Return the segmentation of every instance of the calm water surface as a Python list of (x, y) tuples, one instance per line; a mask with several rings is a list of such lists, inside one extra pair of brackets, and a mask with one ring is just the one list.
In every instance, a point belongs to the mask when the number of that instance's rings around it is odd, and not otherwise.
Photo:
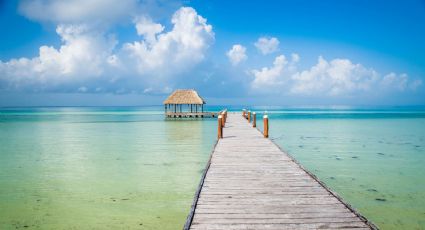
[(39, 229), (181, 229), (190, 208), (195, 191), (215, 140), (214, 120), (165, 121), (162, 112), (151, 108), (60, 108), (34, 109), (2, 110), (0, 118), (0, 229), (30, 228)]
[[(279, 145), (310, 171), (312, 172), (359, 211), (382, 229), (425, 229), (425, 111), (412, 109), (349, 110), (345, 109), (330, 110), (326, 109), (285, 110), (271, 109), (268, 113), (270, 121), (270, 136)], [(257, 108), (260, 118), (264, 111)], [(260, 130), (262, 125), (260, 121)]]
[[(211, 119), (177, 121), (164, 119), (161, 107), (143, 107), (139, 108), (36, 108), (0, 109), (0, 229), (30, 228), (43, 229), (181, 229), (187, 215), (203, 169), (215, 142), (216, 130), (216, 121)], [(425, 229), (425, 109), (297, 109), (283, 109), (276, 107), (253, 107), (260, 115), (266, 109), (270, 119), (271, 138), (284, 149), (358, 210), (383, 229)], [(236, 106), (230, 109), (240, 111)], [(261, 121), (258, 128), (262, 129)]]

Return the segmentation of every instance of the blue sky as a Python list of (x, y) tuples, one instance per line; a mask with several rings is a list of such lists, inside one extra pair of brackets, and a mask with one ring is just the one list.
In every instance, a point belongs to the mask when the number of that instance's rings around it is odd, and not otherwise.
[(107, 0), (73, 0), (67, 1), (45, 0), (25, 0), (21, 1), (0, 1), (0, 106), (53, 105), (142, 105), (159, 104), (170, 91), (180, 88), (195, 88), (212, 104), (302, 105), (425, 105), (425, 1), (221, 1)]

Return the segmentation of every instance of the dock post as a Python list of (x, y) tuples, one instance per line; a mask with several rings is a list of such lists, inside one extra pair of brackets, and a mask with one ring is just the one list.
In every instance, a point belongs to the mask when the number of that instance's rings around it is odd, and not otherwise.
[(251, 112), (249, 109), (248, 114), (248, 123), (252, 122), (251, 121)]
[(264, 115), (263, 117), (264, 127), (264, 131), (263, 133), (265, 138), (268, 138), (269, 134), (269, 128), (268, 115)]
[(225, 112), (221, 112), (222, 119), (221, 120), (223, 129), (225, 126)]
[(245, 119), (246, 111), (244, 108), (242, 111), (242, 115)]
[(219, 115), (218, 118), (218, 139), (223, 138), (223, 134), (222, 119), (222, 115)]
[(256, 127), (256, 112), (253, 112), (253, 127)]

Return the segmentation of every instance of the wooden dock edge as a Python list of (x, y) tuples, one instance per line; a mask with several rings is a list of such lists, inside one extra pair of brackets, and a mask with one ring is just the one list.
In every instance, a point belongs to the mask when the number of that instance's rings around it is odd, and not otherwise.
[(184, 226), (183, 227), (184, 230), (189, 230), (192, 223), (192, 222), (195, 212), (199, 197), (204, 183), (206, 175), (210, 167), (211, 161), (212, 158), (216, 147), (218, 143), (219, 139), (217, 139), (213, 147), (207, 163), (204, 170), (200, 181), (193, 200), (190, 211), (188, 215)]
[[(270, 140), (275, 146), (281, 150), (281, 152), (285, 154), (305, 172), (313, 179), (316, 181), (338, 200), (348, 209), (354, 213), (359, 219), (372, 229), (377, 230), (379, 229), (374, 223), (370, 221), (359, 212), (352, 206), (347, 202), (337, 193), (333, 191), (323, 182), (314, 174), (312, 173), (301, 165), (294, 157), (286, 152), (282, 147), (275, 143), (273, 139), (270, 138)], [(258, 132), (262, 133), (260, 129), (257, 126), (256, 128)]]
[[(361, 214), (353, 207), (348, 203), (340, 196), (335, 192), (330, 189), (324, 182), (320, 181), (318, 177), (302, 166), (293, 156), (289, 154), (271, 139), (270, 140), (277, 148), (281, 150), (281, 152), (285, 154), (297, 165), (313, 179), (319, 183), (326, 190), (338, 200), (348, 209), (352, 212), (363, 222), (372, 229), (376, 230), (380, 229), (376, 225)], [(219, 140), (217, 140), (213, 147), (212, 151), (209, 158), (197, 189), (195, 193), (195, 196), (192, 203), (190, 211), (188, 215), (184, 227), (183, 225), (183, 230), (189, 230), (192, 223), (196, 208), (199, 198), (205, 179), (207, 173), (210, 167), (211, 162), (214, 152)], [(254, 127), (261, 133), (262, 133), (258, 127)]]

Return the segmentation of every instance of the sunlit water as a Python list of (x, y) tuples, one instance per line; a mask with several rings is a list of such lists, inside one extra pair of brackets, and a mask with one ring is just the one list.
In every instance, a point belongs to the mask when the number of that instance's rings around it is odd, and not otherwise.
[[(182, 229), (201, 175), (215, 142), (216, 134), (216, 119), (180, 120), (165, 120), (160, 106), (135, 108), (40, 108), (0, 109), (0, 229), (30, 228), (39, 229)], [(420, 229), (425, 227), (425, 110), (407, 110), (289, 109), (257, 107), (259, 129), (262, 129), (261, 112), (268, 109), (271, 138), (364, 215), (383, 229)]]
[[(318, 177), (364, 215), (382, 229), (425, 229), (425, 111), (403, 110), (275, 110), (268, 111), (270, 122), (270, 135), (273, 140), (304, 166)], [(258, 111), (260, 120), (259, 126), (262, 131), (262, 111)]]
[(122, 109), (100, 108), (52, 108), (40, 109), (3, 110), (0, 117), (0, 229), (30, 228), (43, 229), (181, 229), (189, 211), (200, 177), (215, 141), (214, 120), (165, 121), (161, 111), (152, 111), (148, 108), (128, 108)]

